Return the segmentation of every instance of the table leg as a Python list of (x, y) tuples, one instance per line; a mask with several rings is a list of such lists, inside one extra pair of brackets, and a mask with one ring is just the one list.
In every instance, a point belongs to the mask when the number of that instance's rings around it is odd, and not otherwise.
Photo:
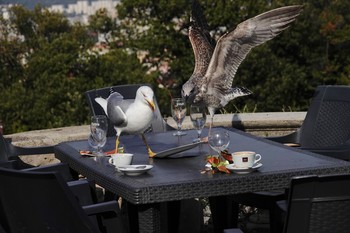
[[(170, 202), (162, 203), (162, 217), (165, 219), (162, 219), (163, 226), (163, 229), (167, 229), (167, 232), (170, 233), (176, 233), (178, 232), (180, 221), (179, 223), (180, 218), (181, 202), (182, 201), (172, 201)], [(168, 225), (163, 225), (166, 223)]]
[(224, 229), (237, 227), (238, 220), (237, 218), (239, 209), (237, 203), (233, 202), (232, 197), (233, 196), (219, 196), (217, 197), (210, 197), (209, 200), (214, 230), (214, 232), (223, 232)]
[(128, 216), (129, 228), (128, 232), (133, 233), (138, 233), (136, 232), (145, 233), (154, 233), (161, 232), (161, 224), (160, 205), (159, 203), (151, 204), (144, 204), (136, 205), (129, 203), (127, 203), (128, 207), (127, 206)]
[(160, 210), (160, 204), (145, 204), (143, 205), (138, 205), (138, 210), (139, 228), (139, 232), (142, 233), (152, 233), (161, 232), (161, 224), (160, 217), (161, 219)]
[(149, 204), (135, 205), (127, 202), (127, 213), (128, 231), (129, 233), (148, 232), (152, 233), (155, 232), (162, 232), (173, 233), (178, 232), (179, 221), (180, 207), (180, 201), (172, 201), (172, 202)]

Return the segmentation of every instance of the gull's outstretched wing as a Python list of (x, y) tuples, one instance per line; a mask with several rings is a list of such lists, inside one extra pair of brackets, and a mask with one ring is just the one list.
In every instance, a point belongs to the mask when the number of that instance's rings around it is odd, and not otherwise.
[(289, 26), (301, 12), (303, 8), (302, 4), (301, 5), (290, 6), (278, 8), (264, 13), (240, 23), (235, 30), (222, 36), (218, 41), (205, 76), (206, 82), (208, 88), (213, 88), (221, 92), (224, 92), (230, 89), (232, 85), (233, 79), (239, 66), (251, 49), (275, 37), (284, 30), (288, 28)]
[(198, 73), (203, 77), (207, 69), (214, 50), (216, 44), (215, 40), (211, 36), (208, 29), (208, 25), (205, 18), (201, 7), (197, 1), (194, 1), (192, 6), (190, 27), (189, 28), (189, 37), (193, 50), (195, 58), (195, 63), (194, 74)]
[(195, 61), (195, 65), (194, 70), (191, 76), (187, 82), (183, 85), (182, 90), (184, 96), (190, 96), (193, 92), (195, 88), (199, 88), (201, 81), (205, 74), (207, 69), (216, 44), (215, 40), (211, 36), (209, 32), (208, 25), (203, 13), (202, 9), (199, 3), (195, 0), (192, 5), (191, 16), (188, 36), (193, 50)]

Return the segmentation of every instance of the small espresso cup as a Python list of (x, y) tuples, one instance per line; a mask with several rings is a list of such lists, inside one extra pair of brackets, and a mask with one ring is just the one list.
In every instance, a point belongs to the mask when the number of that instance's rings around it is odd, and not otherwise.
[(117, 154), (112, 154), (110, 160), (109, 158), (109, 163), (112, 164), (117, 167), (120, 166), (130, 165), (132, 163), (133, 155), (134, 154), (126, 153), (119, 153)]
[(240, 151), (232, 153), (232, 158), (235, 166), (239, 168), (249, 168), (254, 166), (257, 162), (261, 160), (261, 155), (256, 153), (252, 151)]

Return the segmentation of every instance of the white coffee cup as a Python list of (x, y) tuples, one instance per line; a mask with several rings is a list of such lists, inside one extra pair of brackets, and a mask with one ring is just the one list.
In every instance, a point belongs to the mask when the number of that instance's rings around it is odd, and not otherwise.
[(261, 160), (261, 155), (256, 153), (252, 151), (240, 151), (232, 153), (232, 159), (235, 166), (239, 168), (249, 168), (254, 166), (257, 162)]
[(126, 153), (118, 153), (116, 154), (112, 154), (110, 160), (109, 158), (109, 163), (112, 164), (117, 167), (120, 166), (130, 165), (132, 163), (133, 155), (134, 154)]

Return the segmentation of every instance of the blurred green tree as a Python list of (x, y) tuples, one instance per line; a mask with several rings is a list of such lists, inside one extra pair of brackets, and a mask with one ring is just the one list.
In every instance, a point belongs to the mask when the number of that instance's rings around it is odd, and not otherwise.
[[(191, 5), (192, 1), (182, 0), (135, 1), (122, 0), (118, 6), (118, 20), (110, 18), (106, 9), (101, 9), (91, 16), (88, 25), (70, 23), (66, 17), (59, 13), (49, 11), (39, 6), (31, 11), (19, 6), (12, 7), (8, 20), (0, 16), (0, 88), (2, 94), (0, 98), (0, 117), (5, 125), (5, 134), (28, 130), (84, 124), (88, 123), (89, 113), (83, 92), (90, 89), (129, 83), (148, 83), (155, 87), (155, 93), (162, 113), (168, 116), (170, 96), (180, 96), (181, 85), (191, 76), (194, 65), (194, 57), (188, 37), (188, 29)], [(296, 111), (307, 110), (309, 101), (316, 87), (323, 84), (350, 84), (350, 2), (345, 0), (331, 1), (304, 0), (248, 1), (239, 0), (235, 1), (200, 0), (212, 34), (217, 39), (225, 32), (233, 30), (238, 23), (271, 9), (292, 4), (304, 4), (304, 10), (291, 27), (272, 40), (252, 50), (239, 68), (234, 81), (234, 85), (246, 87), (253, 91), (253, 95), (236, 99), (226, 106), (223, 112), (264, 111)]]
[[(11, 9), (11, 15), (9, 19), (0, 18), (4, 25), (1, 29), (0, 48), (1, 53), (0, 58), (1, 91), (0, 104), (0, 117), (5, 125), (5, 133), (10, 133), (38, 129), (60, 127), (74, 125), (86, 124), (89, 119), (89, 110), (85, 99), (84, 92), (90, 89), (113, 85), (137, 82), (150, 82), (145, 69), (139, 61), (135, 53), (129, 53), (126, 49), (120, 48), (109, 49), (110, 44), (97, 43), (97, 33), (101, 26), (98, 19), (92, 20), (91, 27), (77, 23), (71, 25), (65, 16), (37, 6), (32, 12), (20, 6), (16, 6)], [(98, 16), (105, 17), (105, 15), (97, 13)]]

